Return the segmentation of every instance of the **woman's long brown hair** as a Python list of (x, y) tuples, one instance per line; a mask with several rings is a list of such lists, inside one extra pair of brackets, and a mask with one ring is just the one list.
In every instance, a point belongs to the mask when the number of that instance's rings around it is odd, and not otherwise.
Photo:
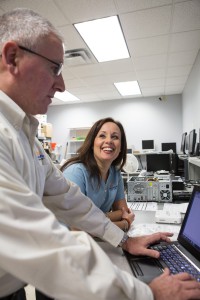
[(94, 141), (98, 133), (101, 128), (105, 123), (110, 122), (114, 123), (119, 127), (121, 134), (121, 150), (118, 156), (112, 163), (112, 165), (118, 167), (119, 170), (123, 170), (122, 169), (126, 162), (127, 144), (126, 137), (124, 129), (122, 125), (119, 121), (115, 121), (113, 118), (107, 117), (108, 118), (101, 119), (94, 123), (94, 124), (89, 131), (82, 146), (77, 150), (77, 155), (67, 160), (61, 168), (61, 171), (64, 171), (67, 167), (68, 166), (77, 163), (83, 163), (88, 171), (90, 175), (91, 178), (97, 178), (99, 183), (100, 183), (101, 177), (100, 171), (94, 157), (93, 149)]

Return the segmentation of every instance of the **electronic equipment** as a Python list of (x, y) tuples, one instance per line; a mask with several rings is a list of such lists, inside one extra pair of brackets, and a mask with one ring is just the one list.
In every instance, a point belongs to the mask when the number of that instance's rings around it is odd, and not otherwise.
[(172, 163), (171, 161), (173, 157), (171, 153), (154, 153), (152, 154), (148, 154), (146, 157), (146, 168), (147, 172), (151, 172), (151, 171), (155, 172), (160, 170), (171, 171), (172, 171)]
[(196, 137), (197, 135), (195, 129), (194, 129), (190, 131), (189, 136), (188, 152), (189, 156), (194, 156), (195, 154)]
[(198, 143), (200, 142), (196, 143), (194, 155), (196, 156), (200, 156), (200, 143)]
[(185, 153), (187, 156), (188, 158), (188, 156), (189, 150), (188, 152), (189, 146), (189, 135), (187, 135), (185, 139)]
[(180, 151), (182, 154), (186, 154), (185, 149), (186, 151), (186, 140), (187, 132), (183, 133), (182, 136), (181, 143), (181, 147)]
[(183, 190), (173, 190), (173, 201), (176, 202), (188, 202), (190, 199), (192, 193), (191, 191)]
[(142, 140), (142, 150), (148, 151), (155, 150), (154, 145), (154, 140)]
[(172, 202), (172, 185), (170, 180), (160, 179), (159, 182), (159, 198), (158, 202)]
[(146, 201), (167, 202), (172, 202), (172, 186), (171, 181), (168, 177), (168, 179), (161, 179), (157, 178), (145, 177), (132, 176), (127, 182), (127, 200), (130, 201)]
[[(200, 236), (199, 231), (200, 221), (199, 217), (200, 205), (200, 187), (195, 186), (182, 223), (178, 236), (177, 241), (169, 243), (160, 243), (149, 248), (156, 250), (160, 252), (159, 260), (155, 259), (151, 257), (145, 257), (133, 255), (125, 251), (123, 251), (128, 261), (132, 271), (135, 277), (144, 282), (149, 283), (156, 277), (163, 273), (163, 270), (167, 267), (171, 270), (172, 274), (182, 272), (183, 270), (192, 275), (197, 281), (200, 277), (199, 266), (200, 268)], [(169, 254), (171, 248), (172, 252)], [(170, 247), (167, 249), (168, 245)], [(161, 252), (160, 250), (164, 250)]]
[(160, 210), (157, 210), (155, 214), (155, 219), (156, 223), (160, 223), (175, 224), (181, 224), (182, 219), (181, 217), (181, 213), (177, 211)]
[(173, 192), (176, 190), (184, 190), (185, 186), (184, 187), (184, 183), (181, 177), (179, 176), (174, 176), (176, 177), (172, 178), (172, 188)]
[(154, 173), (154, 178), (160, 180), (168, 180), (169, 181), (171, 177), (171, 175), (168, 171), (160, 170), (162, 171), (158, 171)]
[(161, 143), (161, 149), (162, 151), (166, 151), (173, 150), (173, 153), (176, 153), (176, 143), (170, 142), (172, 143)]
[(197, 156), (200, 156), (200, 129), (199, 127), (199, 132), (198, 145), (198, 152), (199, 152)]

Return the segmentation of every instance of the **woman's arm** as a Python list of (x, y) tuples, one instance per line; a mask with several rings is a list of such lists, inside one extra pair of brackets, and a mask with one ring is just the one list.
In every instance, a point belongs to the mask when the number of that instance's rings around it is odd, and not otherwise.
[(115, 201), (112, 207), (113, 209), (113, 211), (106, 213), (106, 216), (112, 221), (119, 227), (123, 230), (125, 231), (129, 231), (128, 230), (135, 217), (134, 213), (128, 208), (127, 204), (125, 199), (121, 199), (123, 200)]

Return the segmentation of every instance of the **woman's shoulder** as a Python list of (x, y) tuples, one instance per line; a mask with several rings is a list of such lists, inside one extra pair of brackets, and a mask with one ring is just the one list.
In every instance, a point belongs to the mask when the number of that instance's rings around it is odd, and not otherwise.
[(87, 172), (86, 168), (83, 163), (75, 163), (71, 164), (68, 166), (67, 167), (65, 170), (72, 172), (73, 171), (78, 171), (79, 170), (80, 171), (81, 170), (85, 172), (86, 170)]

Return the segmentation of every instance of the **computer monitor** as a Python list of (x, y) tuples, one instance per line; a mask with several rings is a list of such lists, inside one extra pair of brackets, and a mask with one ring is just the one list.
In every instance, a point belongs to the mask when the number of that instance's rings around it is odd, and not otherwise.
[(150, 154), (146, 155), (146, 168), (147, 172), (155, 172), (160, 170), (171, 171), (171, 157), (170, 153), (166, 154), (162, 154), (156, 153), (154, 154)]
[(183, 154), (187, 153), (185, 152), (187, 144), (186, 146), (186, 144), (187, 140), (186, 142), (187, 132), (186, 132), (182, 134), (181, 145), (180, 152)]
[(200, 127), (199, 129), (199, 133), (198, 142), (196, 146), (196, 156), (200, 156)]
[(187, 135), (185, 139), (185, 151), (188, 155), (189, 145), (189, 135)]
[(142, 150), (154, 150), (154, 140), (142, 140)]
[(190, 156), (194, 156), (195, 154), (196, 138), (196, 133), (195, 129), (194, 129), (190, 131), (189, 136), (188, 152), (188, 153)]
[(200, 156), (200, 129), (199, 127), (199, 132), (198, 141), (196, 145), (195, 154), (195, 156)]
[(161, 143), (161, 149), (162, 151), (166, 151), (173, 150), (173, 153), (176, 153), (176, 143), (174, 142), (170, 142), (172, 143)]
[(194, 155), (196, 156), (199, 156), (200, 154), (200, 150), (199, 152), (200, 149), (199, 144), (200, 146), (199, 141), (197, 144), (196, 142), (195, 151)]

